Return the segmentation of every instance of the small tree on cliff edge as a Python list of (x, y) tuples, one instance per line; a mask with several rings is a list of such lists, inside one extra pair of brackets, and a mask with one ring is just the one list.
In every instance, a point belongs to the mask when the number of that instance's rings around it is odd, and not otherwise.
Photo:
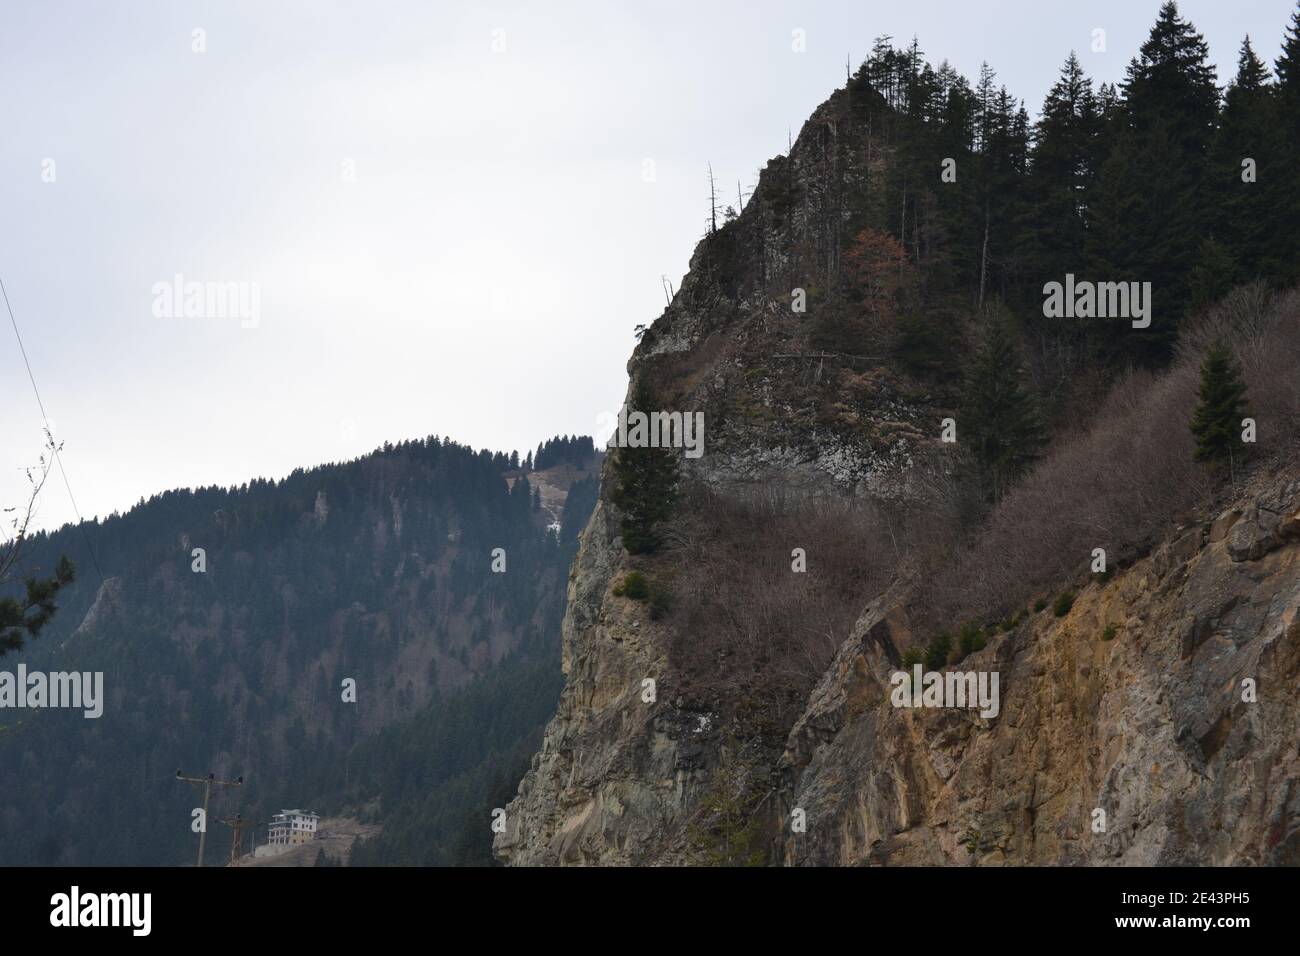
[[(622, 511), (621, 530), (624, 546), (630, 554), (650, 553), (657, 549), (662, 542), (658, 526), (670, 516), (677, 495), (678, 467), (673, 450), (648, 447), (619, 447), (615, 455), (614, 470), (616, 482), (610, 499)], [(630, 410), (642, 411), (648, 415), (655, 406), (653, 395), (645, 382), (641, 381), (635, 386)]]
[(1199, 402), (1189, 426), (1196, 440), (1195, 460), (1220, 465), (1226, 464), (1235, 473), (1235, 452), (1240, 440), (1240, 431), (1246, 409), (1244, 400), (1246, 391), (1241, 369), (1227, 343), (1220, 338), (1207, 352), (1201, 366), (1201, 379), (1198, 395)]

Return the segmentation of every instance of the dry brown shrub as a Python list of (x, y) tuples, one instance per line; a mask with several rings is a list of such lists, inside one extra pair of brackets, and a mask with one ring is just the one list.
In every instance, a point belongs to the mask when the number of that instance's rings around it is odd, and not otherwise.
[[(672, 629), (674, 637), (670, 652), (678, 670), (693, 682), (689, 689), (713, 699), (734, 700), (778, 735), (788, 729), (869, 598), (887, 587), (907, 555), (919, 552), (927, 535), (919, 529), (935, 521), (933, 509), (910, 512), (903, 506), (870, 500), (793, 497), (771, 483), (740, 493), (721, 493), (696, 485), (687, 490), (675, 529)], [(807, 572), (792, 570), (794, 548), (804, 549)]]
[(1294, 459), (1299, 448), (1296, 424), (1300, 419), (1300, 293), (1292, 292), (1273, 299), (1258, 285), (1237, 290), (1185, 331), (1174, 366), (1162, 374), (1130, 372), (1112, 388), (1088, 426), (1075, 438), (1059, 442), (1033, 472), (992, 510), (970, 546), (952, 554), (927, 579), (918, 595), (918, 611), (932, 627), (942, 628), (957, 620), (1000, 618), (1037, 595), (1053, 590), (1086, 572), (1093, 548), (1105, 548), (1110, 563), (1145, 552), (1195, 506), (1206, 502), (1218, 487), (1214, 475), (1193, 461), (1193, 441), (1188, 425), (1195, 405), (1201, 357), (1208, 344), (1223, 336), (1233, 344), (1244, 365), (1250, 412), (1259, 420), (1259, 447), (1255, 453), (1256, 467)]

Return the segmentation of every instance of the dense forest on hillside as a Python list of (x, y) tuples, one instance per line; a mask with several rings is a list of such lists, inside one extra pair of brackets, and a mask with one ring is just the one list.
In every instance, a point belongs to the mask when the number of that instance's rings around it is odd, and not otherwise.
[(535, 455), (531, 456), (527, 468), (542, 470), (564, 463), (580, 468), (589, 463), (595, 454), (594, 443), (590, 436), (558, 436), (538, 445)]
[(488, 677), (477, 679), (455, 697), (435, 701), (418, 714), (385, 729), (357, 750), (358, 798), (380, 796), (380, 808), (374, 817), (384, 828), (378, 836), (352, 849), (350, 866), (399, 865), (418, 866), (487, 865), (491, 862), (491, 810), (506, 806), (540, 744), (542, 728), (553, 713), (562, 682), (554, 658), (520, 656), (509, 659)]
[[(236, 813), (262, 822), (283, 806), (306, 806), (335, 814), (365, 803), (386, 823), (390, 784), (416, 778), (452, 820), (435, 833), (442, 861), (487, 862), (486, 840), (454, 832), (471, 819), (487, 835), (491, 800), (501, 778), (517, 776), (519, 756), (531, 751), (558, 692), (558, 634), (574, 532), (587, 516), (567, 509), (561, 535), (545, 527), (526, 475), (509, 485), (510, 456), (472, 449), (438, 437), (388, 446), (359, 460), (297, 471), (281, 481), (257, 479), (241, 487), (168, 491), (108, 520), (31, 536), (22, 551), (22, 572), (40, 577), (67, 554), (78, 566), (77, 580), (60, 594), (58, 614), (35, 642), (3, 659), (4, 668), (104, 671), (104, 716), (89, 720), (69, 711), (7, 711), (0, 742), (4, 864), (180, 864), (193, 859), (196, 839), (189, 826), (194, 793), (173, 778), (176, 770), (245, 779), (244, 787), (214, 797), (212, 821)], [(397, 767), (375, 742), (387, 726), (435, 738), (454, 761), (417, 763)], [(229, 832), (214, 822), (209, 829), (208, 861), (217, 863), (228, 848)], [(345, 701), (344, 679), (355, 681), (355, 702)], [(483, 700), (494, 701), (490, 720), (482, 715)]]
[[(1004, 310), (1026, 357), (1033, 389), (1053, 418), (1074, 413), (1096, 393), (1097, 377), (1114, 378), (1130, 365), (1161, 367), (1171, 359), (1180, 327), (1194, 311), (1253, 278), (1284, 288), (1300, 277), (1300, 249), (1291, 237), (1300, 206), (1300, 180), (1293, 167), (1300, 150), (1300, 11), (1293, 16), (1273, 70), (1261, 61), (1248, 37), (1242, 40), (1236, 70), (1221, 90), (1203, 38), (1169, 1), (1119, 84), (1095, 86), (1085, 73), (1086, 54), (1069, 53), (1035, 120), (986, 63), (973, 83), (944, 61), (932, 66), (915, 40), (901, 50), (881, 36), (869, 58), (800, 133), (813, 154), (771, 159), (743, 215), (723, 218), (698, 249), (700, 267), (730, 296), (770, 295), (789, 306), (792, 288), (805, 291), (808, 345), (834, 353), (895, 361), (929, 384), (959, 393), (982, 334), (980, 318), (991, 308)], [(1134, 329), (1127, 321), (1044, 317), (1044, 284), (1070, 275), (1092, 281), (1152, 283), (1154, 301), (1150, 328)], [(770, 248), (788, 228), (800, 234), (794, 249)], [(812, 204), (815, 220), (791, 222)]]

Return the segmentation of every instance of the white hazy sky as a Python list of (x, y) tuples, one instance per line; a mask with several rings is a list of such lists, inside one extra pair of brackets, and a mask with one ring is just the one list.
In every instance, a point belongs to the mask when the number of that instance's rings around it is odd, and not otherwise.
[[(0, 269), (83, 516), (104, 515), (171, 487), (232, 483), (358, 455), (383, 442), (440, 433), (477, 447), (523, 450), (556, 433), (593, 433), (621, 401), (634, 328), (662, 310), (661, 273), (678, 283), (706, 216), (706, 163), (710, 161), (728, 195), (786, 147), (786, 137), (843, 80), (846, 53), (857, 64), (882, 32), (903, 43), (915, 33), (932, 62), (946, 58), (973, 80), (983, 59), (1034, 114), (1072, 47), (1095, 80), (1117, 81), (1155, 19), (1159, 0), (1053, 3), (1042, 0), (562, 3), (344, 2), (133, 0), (112, 3), (6, 0), (0, 13)], [(41, 442), (41, 420), (7, 317), (0, 313), (0, 505), (16, 504)], [(1206, 36), (1224, 83), (1247, 31), (1270, 62), (1277, 54), (1293, 0), (1187, 0), (1180, 8)], [(180, 273), (188, 280), (258, 283), (261, 297), (258, 327), (244, 328), (238, 318), (156, 318), (151, 287)], [(49, 528), (73, 517), (57, 476), (42, 499), (38, 524)], [(1106, 29), (1107, 52), (1090, 52), (1093, 29)], [(792, 51), (792, 30), (806, 31), (806, 53)], [(206, 53), (191, 51), (196, 28), (206, 31)], [(655, 161), (655, 182), (643, 181), (644, 160)]]

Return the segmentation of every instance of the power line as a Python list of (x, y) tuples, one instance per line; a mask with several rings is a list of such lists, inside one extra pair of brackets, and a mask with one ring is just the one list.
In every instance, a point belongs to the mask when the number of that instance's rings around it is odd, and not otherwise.
[(185, 777), (182, 770), (178, 769), (175, 774), (175, 778), (188, 783), (197, 788), (201, 786), (203, 793), (203, 802), (199, 845), (196, 867), (202, 867), (206, 836), (208, 811), (209, 802), (212, 788), (224, 789), (242, 786), (243, 782), (242, 774), (233, 781), (219, 780), (211, 772), (205, 777)]
[(52, 450), (78, 522), (78, 528), (93, 565), (101, 582), (101, 586), (107, 593), (105, 580), (96, 556), (85, 531), (85, 523), (81, 516), (61, 458), (59, 443), (55, 439), (49, 426), (49, 422), (17, 324), (2, 278), (0, 278), (0, 293), (3, 297), (19, 347), (41, 413), (45, 431), (50, 440)]

